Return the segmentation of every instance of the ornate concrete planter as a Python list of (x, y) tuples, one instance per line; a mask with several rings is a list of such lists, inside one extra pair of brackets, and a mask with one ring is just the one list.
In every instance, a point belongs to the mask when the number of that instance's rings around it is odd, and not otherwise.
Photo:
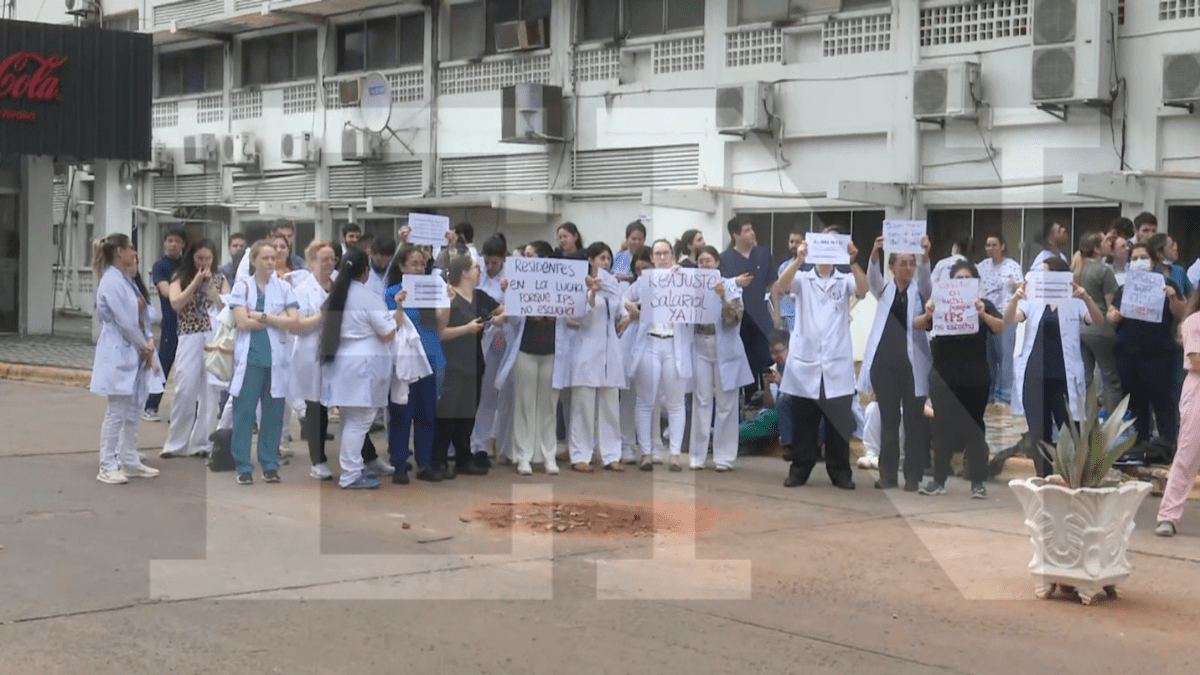
[(1130, 536), (1135, 526), (1134, 517), (1142, 501), (1150, 491), (1151, 484), (1143, 482), (1128, 482), (1116, 487), (1072, 489), (1049, 483), (1040, 478), (1010, 480), (1009, 486), (1022, 504), (1034, 549), (1034, 556), (1028, 567), (1035, 580), (1035, 592), (1039, 598), (1049, 598), (1057, 587), (1076, 591), (1085, 605), (1102, 596), (1116, 597), (1116, 584), (1125, 580), (1133, 570), (1127, 555)]

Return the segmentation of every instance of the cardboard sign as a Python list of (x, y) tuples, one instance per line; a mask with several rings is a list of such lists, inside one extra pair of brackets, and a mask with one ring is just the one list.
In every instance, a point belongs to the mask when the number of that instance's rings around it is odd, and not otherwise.
[(722, 282), (720, 271), (713, 269), (686, 268), (677, 270), (647, 270), (643, 275), (646, 279), (648, 293), (642, 300), (643, 312), (649, 311), (649, 322), (663, 324), (716, 324), (720, 319), (721, 301), (714, 289), (716, 284)]
[(971, 335), (979, 331), (979, 317), (975, 302), (979, 296), (980, 284), (979, 279), (969, 279), (949, 279), (936, 283), (933, 290), (934, 311), (933, 316), (933, 335), (938, 336)]
[(589, 271), (589, 262), (580, 260), (508, 257), (505, 262), (505, 278), (509, 281), (504, 300), (506, 315), (515, 316), (580, 318), (585, 314), (588, 294), (585, 281)]
[(885, 220), (883, 223), (884, 253), (923, 254), (922, 239), (926, 236), (927, 224), (924, 220), (917, 221), (899, 220)]
[(830, 233), (810, 233), (805, 236), (807, 247), (806, 263), (815, 264), (849, 265), (850, 261), (848, 250), (850, 236)]
[(437, 250), (446, 245), (446, 234), (449, 230), (449, 217), (438, 215), (415, 213), (410, 213), (407, 222), (410, 232), (408, 238), (408, 243), (414, 245), (428, 245), (435, 248), (435, 258)]
[(402, 289), (407, 292), (403, 307), (410, 308), (447, 308), (451, 305), (446, 283), (440, 275), (405, 274), (402, 278)]
[(1073, 282), (1074, 278), (1072, 272), (1064, 272), (1036, 270), (1026, 274), (1026, 294), (1028, 299), (1049, 302), (1067, 300), (1073, 297)]
[(1124, 319), (1133, 319), (1154, 323), (1162, 323), (1165, 295), (1164, 278), (1161, 274), (1151, 271), (1129, 271), (1126, 275), (1119, 311)]

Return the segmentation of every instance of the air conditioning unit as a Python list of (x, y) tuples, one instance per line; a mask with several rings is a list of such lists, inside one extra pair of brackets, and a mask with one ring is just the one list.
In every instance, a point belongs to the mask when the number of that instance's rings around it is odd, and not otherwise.
[(155, 146), (153, 150), (153, 156), (149, 164), (149, 170), (159, 172), (163, 174), (174, 174), (175, 162), (173, 154), (167, 146), (159, 144)]
[(241, 133), (223, 136), (221, 146), (221, 165), (242, 167), (255, 165), (259, 157), (256, 140), (252, 133)]
[(343, 107), (351, 107), (359, 105), (361, 98), (361, 91), (360, 82), (358, 78), (349, 80), (338, 82), (339, 99), (340, 103)]
[(522, 83), (502, 88), (502, 135), (501, 142), (512, 143), (540, 144), (563, 141), (563, 115), (562, 88), (554, 86), (528, 83)]
[(717, 132), (724, 134), (744, 135), (749, 132), (772, 132), (771, 120), (775, 110), (773, 84), (766, 82), (755, 82), (742, 85), (718, 87), (716, 91), (715, 112)]
[(1163, 66), (1163, 101), (1165, 105), (1182, 106), (1191, 106), (1200, 102), (1200, 52), (1189, 54), (1165, 55)]
[(319, 159), (319, 148), (313, 141), (311, 132), (305, 132), (297, 134), (284, 134), (281, 139), (281, 156), (284, 163), (294, 164), (309, 165), (317, 163)]
[(949, 118), (974, 118), (976, 110), (976, 102), (982, 99), (980, 64), (971, 62), (959, 62), (947, 65), (919, 68), (914, 72), (913, 85), (913, 116), (920, 120), (943, 120)]
[(187, 135), (184, 140), (184, 163), (189, 164), (207, 164), (215, 161), (217, 146), (217, 142), (214, 134)]
[(546, 32), (546, 17), (534, 19), (500, 23), (495, 26), (494, 38), (497, 52), (510, 52), (548, 47), (548, 42)]
[(1034, 0), (1031, 30), (1034, 46), (1032, 58), (1032, 100), (1037, 105), (1064, 105), (1072, 103), (1101, 103), (1111, 101), (1113, 84), (1110, 80), (1112, 73), (1113, 41), (1117, 19), (1117, 0)]
[(381, 136), (362, 129), (346, 128), (343, 132), (341, 146), (343, 161), (362, 162), (380, 159), (383, 145)]

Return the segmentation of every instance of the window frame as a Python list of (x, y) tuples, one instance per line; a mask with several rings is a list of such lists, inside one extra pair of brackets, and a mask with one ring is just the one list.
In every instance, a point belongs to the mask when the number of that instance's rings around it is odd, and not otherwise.
[[(869, 12), (877, 11), (882, 8), (890, 8), (891, 4), (890, 0), (830, 0), (837, 3), (835, 7), (808, 10), (796, 5), (804, 0), (778, 0), (781, 4), (786, 4), (786, 11), (778, 15), (767, 18), (742, 19), (742, 8), (745, 0), (731, 0), (729, 7), (729, 26), (744, 26), (778, 22), (788, 22), (795, 21), (807, 16), (826, 16), (835, 14)], [(851, 2), (851, 6), (847, 8), (846, 4)], [(821, 0), (808, 0), (818, 2)]]
[[(156, 52), (154, 67), (154, 99), (198, 97), (223, 92), (225, 88), (225, 60), (226, 52), (224, 44), (207, 44), (187, 48), (162, 51)], [(204, 84), (199, 90), (190, 90), (187, 85), (189, 79), (186, 72), (189, 58), (200, 58), (200, 70), (203, 75)], [(166, 68), (168, 64), (173, 66), (177, 80), (170, 90), (163, 86)], [(214, 63), (208, 62), (213, 58), (220, 59)]]
[(537, 2), (539, 0), (513, 0), (517, 3), (516, 18), (497, 17), (494, 9), (497, 0), (471, 0), (467, 2), (455, 2), (450, 5), (451, 20), (445, 22), (448, 29), (452, 26), (453, 15), (457, 8), (468, 6), (480, 7), (483, 21), (483, 45), (474, 45), (473, 49), (456, 49), (454, 42), (456, 32), (451, 29), (445, 34), (448, 38), (446, 42), (445, 55), (449, 61), (468, 61), (474, 59), (507, 54), (512, 52), (497, 52), (495, 42), (495, 30), (497, 25), (514, 21), (527, 21), (543, 18), (547, 47), (527, 50), (533, 52), (542, 49), (548, 49), (552, 38), (552, 18), (553, 3), (549, 4), (547, 14), (527, 15), (527, 3)]
[(653, 40), (665, 36), (689, 33), (703, 30), (705, 21), (705, 6), (701, 4), (701, 20), (699, 25), (669, 28), (670, 18), (669, 5), (677, 0), (660, 0), (662, 7), (662, 31), (656, 32), (633, 34), (629, 25), (632, 12), (629, 6), (631, 0), (604, 0), (617, 3), (617, 35), (609, 35), (602, 37), (588, 37), (588, 28), (585, 24), (586, 15), (583, 5), (589, 0), (578, 0), (574, 3), (575, 9), (580, 17), (576, 39), (583, 44), (593, 44), (611, 41), (615, 39), (646, 40)]
[[(334, 46), (332, 58), (332, 74), (339, 75), (377, 71), (395, 70), (416, 67), (424, 67), (426, 60), (426, 13), (423, 11), (387, 14), (379, 16), (372, 16), (334, 25)], [(369, 36), (371, 30), (369, 25), (390, 21), (394, 51), (394, 58), (392, 64), (372, 65), (369, 60), (371, 51)], [(350, 67), (344, 63), (343, 46), (344, 34), (355, 30), (362, 35), (363, 47), (362, 68)], [(410, 62), (405, 59), (405, 45), (401, 38), (406, 33), (402, 28), (405, 21), (410, 21), (419, 18), (421, 30), (416, 33), (420, 35), (419, 59)]]
[[(319, 73), (318, 59), (314, 53), (311, 73), (301, 73), (299, 67), (300, 59), (296, 56), (301, 53), (300, 44), (302, 38), (311, 37), (313, 50), (318, 49), (319, 37), (316, 29), (303, 29), (283, 32), (277, 32), (245, 39), (240, 42), (239, 49), (240, 60), (239, 83), (241, 87), (262, 87), (302, 81), (315, 80)], [(273, 79), (271, 73), (272, 41), (277, 41), (285, 37), (290, 44), (289, 62), (291, 71), (288, 76), (281, 79)], [(263, 59), (266, 64), (265, 76), (262, 81), (251, 81), (248, 70), (251, 59), (256, 57)], [(251, 52), (258, 47), (266, 49), (257, 55)]]

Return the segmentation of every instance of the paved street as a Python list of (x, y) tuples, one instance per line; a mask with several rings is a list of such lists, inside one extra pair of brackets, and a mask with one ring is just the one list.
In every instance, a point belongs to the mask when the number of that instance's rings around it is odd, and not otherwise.
[[(237, 487), (231, 474), (210, 474), (199, 461), (157, 459), (166, 424), (143, 424), (140, 443), (163, 476), (118, 487), (94, 481), (102, 400), (78, 388), (0, 381), (0, 433), (0, 673), (352, 673), (385, 672), (540, 673), (981, 673), (1106, 672), (1195, 671), (1194, 627), (1200, 619), (1200, 515), (1193, 509), (1173, 541), (1151, 535), (1157, 498), (1146, 499), (1134, 535), (1134, 573), (1117, 600), (1086, 607), (1068, 600), (1036, 601), (1026, 569), (1031, 552), (1018, 507), (1006, 486), (990, 483), (991, 500), (971, 502), (959, 480), (940, 498), (871, 490), (872, 473), (858, 471), (856, 493), (835, 491), (818, 471), (809, 487), (784, 491), (785, 464), (776, 458), (745, 458), (731, 474), (669, 472), (519, 477), (506, 470), (438, 485), (391, 486), (374, 493), (346, 493), (309, 479), (303, 458), (282, 469), (283, 484)], [(549, 499), (658, 506), (653, 523), (668, 534), (632, 537), (489, 527), (479, 510)]]

